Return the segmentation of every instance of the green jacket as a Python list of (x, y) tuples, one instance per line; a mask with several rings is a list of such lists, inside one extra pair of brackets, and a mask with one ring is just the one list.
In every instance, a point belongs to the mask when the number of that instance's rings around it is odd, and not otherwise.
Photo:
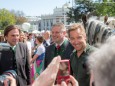
[(85, 49), (81, 55), (80, 55), (78, 59), (77, 52), (75, 49), (71, 55), (70, 59), (71, 71), (74, 77), (75, 77), (79, 84), (79, 86), (90, 86), (90, 74), (88, 70), (87, 69), (86, 62), (88, 57), (90, 53), (96, 49), (96, 48), (93, 47), (87, 44), (86, 48)]
[(44, 66), (45, 68), (49, 65), (53, 58), (59, 55), (61, 56), (61, 59), (70, 59), (70, 54), (72, 53), (73, 49), (73, 48), (69, 41), (67, 40), (65, 40), (63, 44), (61, 46), (59, 51), (56, 50), (56, 48), (55, 44), (53, 44), (47, 47), (46, 49), (44, 62)]

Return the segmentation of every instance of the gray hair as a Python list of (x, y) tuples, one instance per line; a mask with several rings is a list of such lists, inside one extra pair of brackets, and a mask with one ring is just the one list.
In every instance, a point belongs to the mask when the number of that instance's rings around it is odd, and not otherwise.
[(64, 24), (62, 23), (56, 23), (52, 25), (52, 28), (56, 26), (60, 27), (62, 31), (66, 31), (66, 28)]
[(108, 40), (107, 40), (105, 44), (104, 44), (99, 48), (100, 49), (96, 51), (90, 55), (88, 60), (89, 66), (94, 75), (95, 85), (98, 86), (115, 86), (115, 67), (114, 69), (115, 65), (115, 36), (110, 37)]

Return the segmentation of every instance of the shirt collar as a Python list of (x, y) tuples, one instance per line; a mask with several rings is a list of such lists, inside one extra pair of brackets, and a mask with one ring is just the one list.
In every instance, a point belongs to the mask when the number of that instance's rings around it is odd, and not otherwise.
[(17, 45), (12, 46), (7, 42), (8, 45), (14, 49), (16, 46)]
[(59, 44), (56, 43), (55, 45), (58, 46), (56, 45), (60, 45), (61, 46), (64, 42), (64, 41), (68, 39), (64, 37), (64, 40)]

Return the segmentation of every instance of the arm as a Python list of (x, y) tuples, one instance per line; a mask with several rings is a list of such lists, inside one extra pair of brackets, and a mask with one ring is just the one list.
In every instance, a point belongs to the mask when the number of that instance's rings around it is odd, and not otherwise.
[(42, 46), (40, 46), (36, 49), (35, 54), (32, 59), (30, 63), (32, 63), (38, 58), (40, 57), (37, 57), (41, 55), (45, 52), (45, 48)]
[(39, 54), (35, 54), (33, 58), (31, 59), (30, 64), (31, 64), (37, 59), (38, 55)]
[(49, 58), (48, 53), (48, 47), (46, 47), (45, 55), (44, 60), (44, 69), (46, 69), (48, 64), (48, 56)]
[(91, 70), (90, 81), (90, 86), (92, 86), (92, 83), (94, 83), (94, 76), (92, 71)]

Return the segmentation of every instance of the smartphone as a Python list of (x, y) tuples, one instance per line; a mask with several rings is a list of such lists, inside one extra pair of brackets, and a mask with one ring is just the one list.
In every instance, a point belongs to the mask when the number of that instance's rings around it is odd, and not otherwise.
[(61, 59), (60, 64), (57, 76), (56, 82), (57, 84), (61, 84), (62, 81), (65, 81), (67, 84), (67, 79), (69, 79), (70, 71), (70, 61), (68, 60), (62, 60)]

